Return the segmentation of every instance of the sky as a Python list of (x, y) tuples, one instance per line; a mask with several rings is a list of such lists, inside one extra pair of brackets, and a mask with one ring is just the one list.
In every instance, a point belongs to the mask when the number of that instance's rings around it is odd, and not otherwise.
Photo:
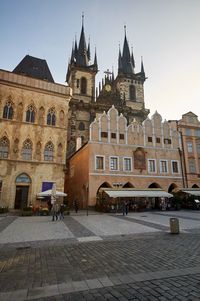
[(183, 114), (191, 111), (200, 117), (200, 23), (200, 0), (194, 0), (75, 0), (0, 0), (0, 69), (12, 71), (27, 54), (47, 61), (55, 82), (65, 84), (68, 61), (71, 54), (72, 43), (76, 35), (79, 42), (82, 20), (82, 15), (84, 11), (84, 25), (86, 40), (90, 39), (91, 53), (93, 61), (96, 46), (99, 71), (96, 80), (96, 86), (104, 75), (104, 71), (113, 69), (117, 76), (119, 44), (122, 50), (124, 38), (124, 25), (126, 25), (127, 38), (131, 49), (132, 46), (136, 65), (135, 72), (140, 72), (141, 57), (143, 57), (145, 72), (148, 78), (144, 84), (145, 102), (145, 107), (150, 109), (150, 116), (157, 110), (164, 120), (180, 119)]

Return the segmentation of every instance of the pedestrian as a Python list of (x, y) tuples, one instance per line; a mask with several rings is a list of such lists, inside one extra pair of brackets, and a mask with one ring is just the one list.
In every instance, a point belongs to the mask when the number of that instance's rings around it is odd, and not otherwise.
[(79, 210), (78, 205), (78, 201), (76, 200), (75, 199), (74, 204), (75, 212), (78, 213), (78, 208)]
[(125, 203), (125, 212), (127, 216), (128, 214), (129, 208), (129, 204), (127, 200)]
[(53, 201), (52, 204), (52, 210), (51, 208), (52, 212), (52, 221), (56, 220), (57, 222), (58, 218), (59, 206), (57, 202), (55, 201)]
[(63, 203), (62, 205), (61, 203), (60, 208), (59, 214), (60, 220), (64, 219), (64, 213), (65, 207)]

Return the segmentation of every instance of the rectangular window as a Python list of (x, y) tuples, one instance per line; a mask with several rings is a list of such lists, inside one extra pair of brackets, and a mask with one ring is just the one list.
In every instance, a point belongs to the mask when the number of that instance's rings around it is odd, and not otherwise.
[(116, 138), (116, 133), (111, 133), (111, 138), (114, 139)]
[(195, 160), (193, 159), (189, 159), (189, 172), (192, 173), (196, 173), (196, 171)]
[(132, 171), (132, 159), (130, 158), (125, 158), (123, 159), (124, 163), (123, 165), (124, 171)]
[(160, 138), (157, 137), (156, 139), (156, 143), (160, 143)]
[(77, 80), (77, 88), (79, 88), (80, 84), (80, 80), (78, 78)]
[(199, 155), (200, 153), (200, 144), (199, 142), (196, 146), (197, 152)]
[(101, 132), (101, 137), (106, 138), (108, 137), (108, 133), (106, 132)]
[(178, 162), (179, 161), (172, 161), (172, 173), (179, 173)]
[(165, 160), (161, 160), (160, 163), (160, 172), (163, 173), (167, 173), (168, 171), (167, 165), (167, 161)]
[(196, 129), (198, 130), (195, 130), (195, 136), (200, 137), (200, 129)]
[(124, 138), (124, 134), (119, 134), (120, 141), (121, 140), (125, 139)]
[(31, 160), (32, 158), (32, 149), (28, 149), (24, 148), (22, 151), (22, 159), (25, 160)]
[(148, 142), (152, 142), (152, 137), (148, 137)]
[(171, 144), (171, 139), (169, 139), (165, 138), (164, 140), (164, 144)]
[(104, 168), (104, 157), (102, 156), (96, 156), (96, 170), (103, 170)]
[(155, 174), (156, 170), (156, 161), (153, 159), (148, 159), (148, 171), (150, 172), (154, 172)]
[(187, 142), (187, 151), (189, 152), (193, 152), (193, 147), (192, 142)]
[(186, 128), (185, 131), (185, 135), (190, 136), (191, 136), (191, 130), (188, 128)]
[(118, 170), (118, 157), (110, 157), (110, 170)]

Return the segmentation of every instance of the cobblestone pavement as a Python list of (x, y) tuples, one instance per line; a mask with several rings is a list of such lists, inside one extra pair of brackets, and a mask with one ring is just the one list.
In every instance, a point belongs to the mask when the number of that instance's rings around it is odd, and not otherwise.
[[(173, 216), (179, 215), (181, 220), (190, 221), (190, 225), (178, 235), (169, 234), (165, 219), (171, 214), (159, 212), (161, 214), (146, 214), (130, 215), (124, 218), (120, 215), (113, 216), (107, 215), (87, 217), (81, 216), (66, 217), (64, 222), (57, 222), (63, 235), (55, 239), (49, 234), (47, 227), (42, 225), (49, 222), (48, 218), (38, 218), (37, 222), (41, 221), (41, 229), (46, 232), (46, 240), (34, 240), (35, 232), (30, 232), (30, 241), (23, 239), (17, 242), (12, 236), (5, 242), (1, 242), (1, 236), (11, 232), (16, 225), (22, 225), (21, 218), (11, 217), (0, 218), (0, 300), (4, 301), (33, 300), (41, 301), (72, 300), (76, 301), (83, 300), (137, 300), (142, 301), (147, 300), (180, 300), (200, 300), (200, 222), (200, 213), (194, 212), (194, 217), (190, 213), (173, 212)], [(131, 230), (134, 226), (138, 228), (136, 232), (127, 231), (128, 226)], [(117, 222), (121, 231), (113, 231)], [(35, 219), (30, 219), (29, 223), (35, 226)], [(100, 229), (95, 226), (91, 228), (95, 220)], [(65, 227), (67, 232), (67, 237), (63, 237)], [(56, 223), (50, 223), (50, 227), (56, 227)], [(102, 216), (103, 226), (99, 223)], [(106, 227), (111, 227), (110, 234)], [(25, 217), (25, 227), (28, 223)], [(94, 241), (95, 237), (101, 239)], [(27, 229), (24, 235), (27, 236)]]

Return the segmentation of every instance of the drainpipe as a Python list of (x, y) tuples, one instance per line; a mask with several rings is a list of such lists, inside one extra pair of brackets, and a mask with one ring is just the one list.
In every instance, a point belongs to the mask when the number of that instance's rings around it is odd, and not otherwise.
[[(181, 150), (179, 149), (180, 151), (179, 151), (181, 162), (182, 168), (183, 166), (182, 170), (183, 176), (182, 174), (183, 179), (185, 175), (185, 181), (183, 181), (184, 188), (188, 188), (188, 182), (186, 168), (185, 153), (184, 149), (183, 138), (182, 131), (179, 131), (178, 122), (176, 119), (177, 130), (180, 134), (181, 139), (182, 153)], [(183, 161), (183, 165), (182, 163)]]

